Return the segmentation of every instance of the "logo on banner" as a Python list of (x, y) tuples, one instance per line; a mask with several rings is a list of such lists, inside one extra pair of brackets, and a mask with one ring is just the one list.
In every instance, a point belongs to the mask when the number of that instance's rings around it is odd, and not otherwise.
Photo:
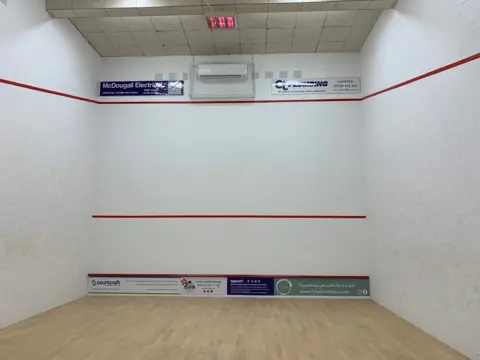
[(104, 281), (100, 280), (92, 280), (91, 282), (93, 286), (120, 286), (120, 280), (111, 281), (105, 280)]
[(183, 278), (181, 281), (181, 283), (184, 289), (189, 290), (194, 290), (195, 288), (195, 284), (190, 280)]
[(327, 82), (329, 81), (292, 81), (278, 80), (275, 82), (275, 86), (277, 89), (288, 90), (293, 87), (294, 88), (308, 88), (323, 87), (327, 87), (329, 83)]
[(276, 286), (277, 293), (284, 296), (289, 295), (291, 291), (293, 286), (291, 282), (287, 279), (281, 279), (277, 281)]

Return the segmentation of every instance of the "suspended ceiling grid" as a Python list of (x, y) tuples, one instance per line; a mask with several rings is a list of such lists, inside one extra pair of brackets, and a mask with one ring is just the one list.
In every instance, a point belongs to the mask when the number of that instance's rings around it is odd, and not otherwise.
[[(285, 53), (356, 52), (360, 51), (376, 21), (383, 10), (394, 8), (398, 0), (346, 0), (330, 1), (256, 0), (47, 0), (47, 10), (53, 17), (68, 18), (102, 57), (192, 55), (257, 54)], [(209, 29), (206, 18), (212, 15), (226, 15), (236, 17), (237, 29)]]

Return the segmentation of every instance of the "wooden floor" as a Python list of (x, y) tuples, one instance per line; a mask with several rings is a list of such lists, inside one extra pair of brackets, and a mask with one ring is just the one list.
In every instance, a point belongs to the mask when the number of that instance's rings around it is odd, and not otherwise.
[(147, 297), (87, 297), (34, 317), (0, 331), (0, 359), (5, 360), (231, 360), (298, 360), (303, 359), (342, 360), (378, 359), (387, 360), (406, 359), (437, 360), (465, 358), (454, 351), (383, 308), (367, 300), (276, 299)]

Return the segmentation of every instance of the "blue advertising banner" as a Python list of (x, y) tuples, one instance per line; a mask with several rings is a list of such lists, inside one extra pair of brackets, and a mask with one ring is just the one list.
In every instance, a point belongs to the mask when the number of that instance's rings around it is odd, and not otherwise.
[(180, 96), (184, 95), (184, 81), (124, 81), (120, 82), (100, 82), (100, 96)]
[(233, 278), (228, 278), (227, 287), (227, 295), (241, 295), (264, 296), (274, 296), (274, 278)]

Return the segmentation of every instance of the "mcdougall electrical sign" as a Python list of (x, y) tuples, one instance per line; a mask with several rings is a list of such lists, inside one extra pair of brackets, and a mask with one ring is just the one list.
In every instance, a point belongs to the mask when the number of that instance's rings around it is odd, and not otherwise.
[(359, 93), (361, 90), (360, 78), (327, 78), (323, 79), (300, 79), (296, 80), (280, 79), (272, 81), (272, 95), (286, 95), (293, 94), (291, 95), (314, 94), (328, 94), (351, 93)]
[(100, 82), (100, 96), (170, 96), (175, 95), (180, 96), (184, 94), (184, 81), (179, 81), (124, 81), (120, 82)]

